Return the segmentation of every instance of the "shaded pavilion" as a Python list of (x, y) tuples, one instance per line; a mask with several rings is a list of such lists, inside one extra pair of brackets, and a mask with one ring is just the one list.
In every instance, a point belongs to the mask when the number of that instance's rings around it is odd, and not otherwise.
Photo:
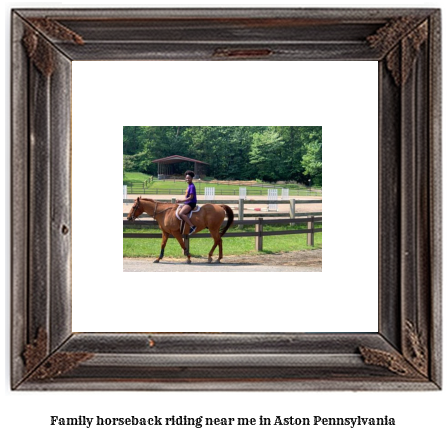
[(164, 179), (170, 176), (175, 174), (175, 165), (178, 163), (189, 162), (194, 163), (194, 168), (193, 170), (197, 178), (205, 176), (206, 172), (205, 167), (208, 163), (190, 158), (177, 155), (167, 157), (158, 159), (152, 161), (152, 163), (157, 163), (158, 169), (157, 173), (159, 179)]

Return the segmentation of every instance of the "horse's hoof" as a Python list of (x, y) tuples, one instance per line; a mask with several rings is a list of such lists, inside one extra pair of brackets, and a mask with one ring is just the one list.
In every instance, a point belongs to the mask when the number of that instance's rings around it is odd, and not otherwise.
[(159, 263), (159, 261), (160, 260), (156, 259), (152, 262), (155, 263)]
[(218, 259), (213, 263), (218, 264), (222, 263), (221, 262), (220, 259)]
[(212, 263), (212, 259), (210, 256), (208, 259), (208, 263)]
[(187, 259), (186, 263), (189, 264), (191, 263), (191, 260), (189, 259)]

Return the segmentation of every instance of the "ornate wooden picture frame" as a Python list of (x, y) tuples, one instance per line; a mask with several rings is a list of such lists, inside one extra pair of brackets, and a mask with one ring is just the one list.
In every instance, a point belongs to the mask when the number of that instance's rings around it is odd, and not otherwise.
[[(30, 9), (12, 11), (12, 278), (12, 359), (11, 388), (25, 390), (344, 390), (432, 390), (441, 388), (441, 61), (440, 10), (430, 9), (180, 9), (96, 10)], [(378, 333), (72, 333), (71, 325), (71, 62), (75, 60), (160, 60), (230, 61), (234, 59), (252, 61), (313, 60), (372, 60), (378, 62), (379, 89), (379, 327)]]

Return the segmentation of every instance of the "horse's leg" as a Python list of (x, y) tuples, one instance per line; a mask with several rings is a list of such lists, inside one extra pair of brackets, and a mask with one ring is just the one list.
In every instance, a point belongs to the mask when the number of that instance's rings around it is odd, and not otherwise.
[(212, 256), (214, 251), (218, 244), (219, 246), (219, 259), (215, 262), (219, 264), (221, 257), (221, 237), (218, 229), (216, 230), (211, 230), (210, 228), (210, 233), (212, 236), (214, 240), (214, 244), (209, 253), (208, 258), (208, 263), (212, 263)]
[(172, 232), (173, 236), (176, 238), (184, 252), (184, 256), (185, 254), (187, 257), (187, 263), (191, 263), (190, 256), (189, 252), (187, 250), (181, 235), (179, 231), (175, 231), (177, 232)]
[(169, 237), (169, 233), (162, 230), (162, 235), (163, 233), (162, 240), (161, 249), (159, 257), (156, 259), (155, 259), (153, 263), (159, 263), (159, 262), (164, 256), (164, 251), (167, 241)]
[(212, 256), (215, 249), (218, 244), (219, 243), (215, 242), (209, 253), (208, 258), (208, 263), (211, 263), (212, 261)]
[(222, 237), (220, 237), (220, 239), (218, 243), (219, 245), (219, 257), (217, 261), (216, 262), (216, 263), (220, 263), (221, 258), (222, 260), (223, 254), (223, 244)]

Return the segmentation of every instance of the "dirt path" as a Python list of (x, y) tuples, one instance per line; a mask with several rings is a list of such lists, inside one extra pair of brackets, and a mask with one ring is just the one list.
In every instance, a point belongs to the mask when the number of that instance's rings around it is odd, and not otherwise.
[(242, 263), (251, 264), (258, 264), (270, 266), (282, 266), (305, 267), (322, 267), (322, 250), (297, 251), (275, 254), (246, 255), (248, 256), (231, 256), (225, 257), (225, 263), (234, 264)]
[(208, 264), (206, 258), (193, 258), (191, 264), (186, 264), (184, 259), (179, 259), (167, 258), (157, 264), (153, 263), (154, 258), (123, 258), (123, 268), (124, 272), (322, 272), (322, 250), (310, 250), (308, 251), (299, 251), (276, 254), (267, 254), (240, 256), (225, 256), (221, 264)]

